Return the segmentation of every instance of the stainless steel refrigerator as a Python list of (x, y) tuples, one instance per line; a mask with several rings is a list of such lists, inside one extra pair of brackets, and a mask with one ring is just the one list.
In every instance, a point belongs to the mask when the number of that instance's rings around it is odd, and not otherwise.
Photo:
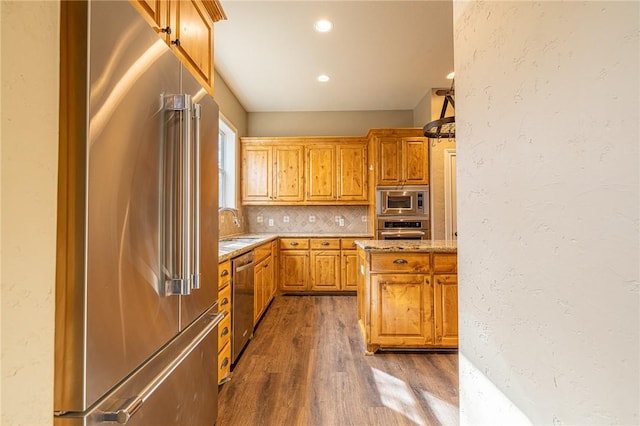
[(214, 425), (217, 412), (217, 325), (221, 319), (217, 312), (218, 215), (217, 175), (218, 107), (208, 93), (193, 79), (162, 40), (127, 1), (61, 2), (61, 63), (59, 223), (56, 299), (56, 329), (54, 425), (126, 424), (131, 425)]

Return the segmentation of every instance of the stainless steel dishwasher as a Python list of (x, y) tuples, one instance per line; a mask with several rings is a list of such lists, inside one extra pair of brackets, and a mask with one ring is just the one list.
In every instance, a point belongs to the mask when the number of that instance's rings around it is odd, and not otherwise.
[(254, 296), (254, 262), (253, 252), (250, 252), (232, 259), (232, 315), (232, 363), (235, 364), (238, 357), (249, 340), (252, 336), (253, 332)]

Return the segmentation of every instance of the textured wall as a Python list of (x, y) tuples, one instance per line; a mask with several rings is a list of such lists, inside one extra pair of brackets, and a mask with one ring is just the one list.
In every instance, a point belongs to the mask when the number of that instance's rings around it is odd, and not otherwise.
[(327, 112), (279, 112), (249, 113), (249, 136), (365, 136), (370, 128), (399, 127), (412, 127), (413, 119), (413, 113), (410, 109), (406, 111), (349, 111)]
[(214, 80), (214, 99), (218, 105), (221, 113), (236, 129), (239, 137), (247, 136), (248, 130), (248, 117), (247, 112), (219, 74), (215, 71)]
[(454, 2), (454, 36), (456, 79), (457, 120), (460, 337), (460, 403), (462, 424), (639, 425), (640, 330), (639, 305), (639, 98), (639, 2)]
[(59, 6), (58, 1), (24, 2), (3, 1), (1, 5), (2, 75), (2, 180), (2, 379), (2, 399), (0, 421), (2, 425), (24, 425), (35, 426), (52, 424), (53, 414), (54, 291), (55, 283), (58, 120)]

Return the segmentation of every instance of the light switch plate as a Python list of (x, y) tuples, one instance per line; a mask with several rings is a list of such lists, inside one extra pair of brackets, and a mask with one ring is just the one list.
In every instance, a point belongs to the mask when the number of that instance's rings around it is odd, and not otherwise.
[(263, 223), (263, 216), (259, 215), (256, 218), (257, 223)]
[(308, 220), (309, 220), (310, 223), (314, 223), (316, 221), (316, 217), (314, 215), (310, 215)]
[(274, 220), (271, 218), (269, 218), (268, 221), (268, 226), (274, 226)]
[(283, 222), (285, 223), (289, 223), (290, 217), (285, 215), (284, 217), (283, 215)]

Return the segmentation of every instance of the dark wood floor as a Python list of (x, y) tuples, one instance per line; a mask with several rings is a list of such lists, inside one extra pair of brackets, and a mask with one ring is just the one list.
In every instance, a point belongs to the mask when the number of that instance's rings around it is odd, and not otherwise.
[(327, 426), (352, 425), (458, 425), (458, 354), (408, 353), (381, 353), (365, 357), (362, 341), (356, 323), (356, 296), (280, 296), (275, 299), (233, 371), (232, 379), (220, 388), (217, 426), (236, 425), (308, 425)]

